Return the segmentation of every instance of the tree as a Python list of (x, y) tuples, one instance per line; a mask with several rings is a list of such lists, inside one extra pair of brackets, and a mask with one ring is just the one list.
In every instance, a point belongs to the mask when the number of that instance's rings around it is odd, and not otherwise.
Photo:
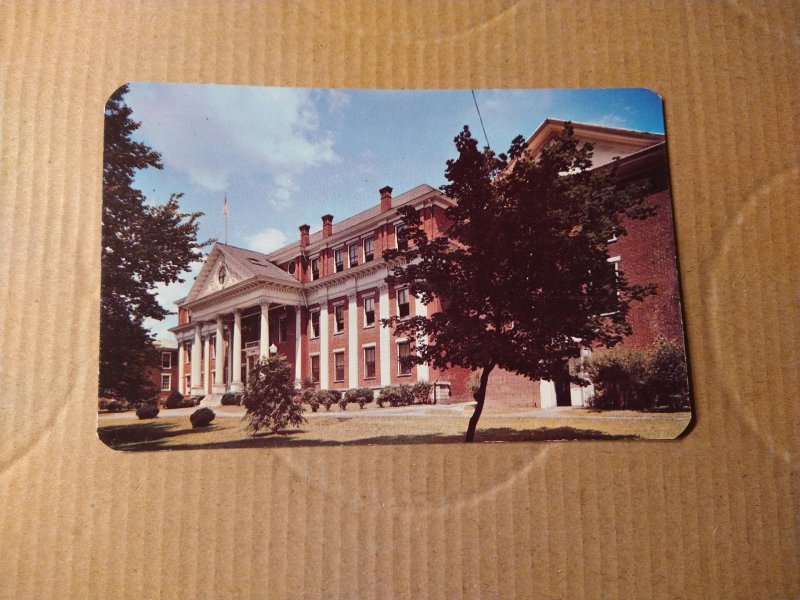
[(515, 138), (507, 154), (495, 155), (489, 148), (479, 149), (467, 126), (454, 140), (459, 157), (448, 161), (442, 191), (457, 203), (446, 211), (450, 223), (444, 235), (429, 239), (413, 206), (401, 208), (408, 248), (385, 251), (384, 258), (391, 264), (388, 282), (408, 284), (411, 292), (426, 305), (438, 298), (442, 309), (429, 317), (419, 316), (401, 320), (396, 317), (382, 321), (384, 326), (394, 326), (396, 335), (414, 338), (416, 351), (407, 359), (409, 363), (426, 363), (440, 369), (456, 366), (480, 370), (480, 380), (474, 395), (477, 402), (465, 439), (471, 442), (483, 408), (489, 374), (496, 366), (535, 379), (553, 380), (562, 394), (577, 377), (569, 375), (568, 359), (580, 356), (581, 347), (613, 346), (632, 332), (627, 317), (629, 304), (655, 292), (654, 286), (629, 283), (624, 274), (610, 269), (608, 246), (612, 237), (625, 235), (625, 218), (644, 219), (655, 213), (644, 201), (647, 184), (624, 184), (617, 179), (616, 161), (607, 168), (592, 170), (592, 145), (578, 142), (569, 123), (563, 132), (544, 147), (538, 157), (529, 155), (522, 137)]
[(134, 402), (149, 400), (156, 391), (148, 379), (148, 369), (158, 362), (152, 335), (143, 325), (146, 318), (161, 320), (171, 313), (159, 305), (155, 292), (156, 285), (183, 281), (179, 276), (200, 258), (202, 245), (197, 242), (198, 220), (202, 213), (182, 213), (179, 206), (180, 194), (175, 194), (163, 205), (149, 205), (143, 193), (132, 186), (136, 172), (149, 167), (162, 169), (161, 156), (145, 144), (134, 140), (132, 135), (141, 125), (131, 118), (132, 110), (123, 101), (129, 87), (123, 85), (109, 98), (105, 110), (101, 279), (100, 365), (99, 386), (100, 395), (126, 398)]
[(265, 428), (275, 433), (289, 425), (298, 427), (305, 422), (302, 403), (299, 398), (295, 399), (293, 368), (283, 356), (274, 356), (260, 359), (249, 373), (243, 396), (243, 404), (246, 408), (247, 428), (253, 435)]

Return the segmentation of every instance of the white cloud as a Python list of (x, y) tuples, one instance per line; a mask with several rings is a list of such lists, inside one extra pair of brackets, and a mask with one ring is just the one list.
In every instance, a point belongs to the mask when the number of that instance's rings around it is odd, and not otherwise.
[(247, 248), (265, 253), (271, 252), (287, 244), (288, 240), (287, 236), (281, 231), (275, 228), (268, 228), (249, 237), (247, 241)]
[(349, 105), (351, 100), (348, 94), (340, 90), (334, 89), (327, 90), (328, 112), (333, 115), (341, 115), (346, 107)]
[(625, 128), (629, 127), (627, 119), (620, 115), (612, 113), (607, 113), (592, 121), (598, 125), (603, 125), (609, 127)]
[[(214, 192), (224, 191), (237, 179), (250, 177), (255, 173), (272, 177), (274, 188), (263, 190), (272, 205), (285, 208), (291, 204), (297, 187), (295, 181), (309, 169), (322, 164), (339, 162), (332, 135), (321, 128), (318, 112), (309, 90), (286, 88), (257, 88), (238, 86), (133, 83), (127, 98), (136, 119), (142, 122), (141, 137), (161, 153), (165, 167), (186, 175), (193, 184)], [(340, 98), (335, 101), (341, 107), (345, 101)]]

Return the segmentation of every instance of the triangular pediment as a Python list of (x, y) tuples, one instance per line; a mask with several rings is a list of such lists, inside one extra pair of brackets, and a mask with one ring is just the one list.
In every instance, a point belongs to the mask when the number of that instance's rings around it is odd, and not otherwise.
[(190, 302), (228, 288), (253, 276), (247, 273), (238, 265), (236, 260), (231, 258), (219, 245), (215, 245), (209, 254), (189, 293), (184, 302)]
[[(593, 167), (598, 167), (611, 162), (614, 157), (623, 158), (630, 155), (665, 141), (664, 135), (627, 129), (573, 122), (574, 135), (579, 141), (592, 143), (594, 147), (593, 162)], [(547, 119), (542, 124), (531, 136), (526, 143), (528, 151), (536, 155), (540, 153), (545, 144), (562, 132), (566, 122), (558, 119)]]

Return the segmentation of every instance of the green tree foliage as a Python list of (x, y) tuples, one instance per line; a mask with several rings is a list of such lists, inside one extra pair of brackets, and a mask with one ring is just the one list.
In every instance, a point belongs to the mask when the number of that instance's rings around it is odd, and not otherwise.
[(161, 320), (171, 313), (159, 305), (155, 292), (156, 285), (183, 281), (180, 277), (201, 255), (202, 244), (197, 243), (198, 220), (202, 213), (182, 213), (179, 206), (180, 194), (175, 194), (163, 205), (149, 205), (143, 193), (132, 186), (136, 171), (148, 168), (162, 168), (160, 155), (145, 144), (134, 140), (132, 136), (141, 124), (132, 119), (132, 110), (123, 101), (128, 88), (124, 85), (112, 95), (106, 104), (104, 148), (100, 348), (100, 366), (99, 383), (100, 395), (120, 397), (136, 402), (151, 399), (156, 392), (148, 378), (148, 368), (158, 363), (151, 333), (143, 326), (146, 318)]
[(621, 184), (616, 177), (616, 165), (591, 171), (593, 146), (578, 142), (569, 123), (562, 134), (550, 141), (536, 158), (527, 153), (523, 137), (515, 138), (507, 155), (495, 155), (488, 147), (481, 150), (467, 127), (454, 139), (458, 157), (447, 162), (446, 176), (448, 183), (441, 190), (458, 204), (447, 210), (450, 224), (444, 235), (429, 239), (413, 206), (399, 209), (407, 226), (405, 236), (412, 242), (407, 249), (389, 250), (383, 254), (392, 266), (389, 282), (409, 284), (411, 292), (427, 304), (438, 297), (443, 309), (429, 317), (418, 316), (403, 320), (393, 317), (382, 324), (395, 327), (395, 335), (415, 338), (417, 352), (407, 359), (412, 363), (429, 363), (440, 369), (455, 366), (481, 370), (475, 397), (477, 404), (465, 438), (471, 442), (483, 407), (488, 376), (496, 366), (536, 379), (569, 380), (568, 359), (579, 356), (581, 347), (613, 346), (632, 331), (627, 319), (629, 303), (654, 293), (654, 286), (630, 283), (622, 272), (610, 270), (608, 244), (611, 237), (625, 235), (625, 218), (644, 219), (655, 211), (644, 203), (646, 185)]
[(264, 429), (276, 433), (290, 425), (298, 427), (304, 422), (302, 401), (295, 395), (293, 369), (284, 356), (274, 356), (269, 358), (262, 358), (250, 372), (243, 396), (242, 404), (246, 407), (247, 429), (253, 435)]

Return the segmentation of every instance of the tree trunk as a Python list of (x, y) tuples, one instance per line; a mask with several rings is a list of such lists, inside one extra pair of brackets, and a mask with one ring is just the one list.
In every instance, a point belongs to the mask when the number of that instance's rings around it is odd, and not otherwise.
[(557, 373), (555, 373), (553, 378), (556, 395), (556, 406), (571, 406), (571, 397), (570, 384), (569, 365), (567, 361), (565, 361)]
[(465, 439), (465, 442), (473, 442), (477, 424), (483, 409), (488, 379), (490, 373), (496, 364), (492, 363), (484, 367), (481, 375), (479, 389), (475, 392), (474, 397), (477, 402), (474, 412), (470, 419)]

